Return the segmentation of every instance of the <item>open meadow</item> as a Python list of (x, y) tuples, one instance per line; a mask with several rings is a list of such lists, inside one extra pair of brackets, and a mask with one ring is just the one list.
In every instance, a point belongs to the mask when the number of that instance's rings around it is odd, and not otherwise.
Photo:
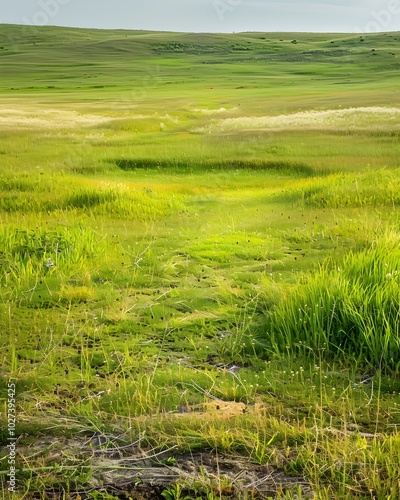
[[(358, 35), (287, 33), (196, 34), (138, 31), (115, 31), (0, 25), (0, 396), (1, 400), (0, 463), (1, 499), (126, 499), (209, 500), (244, 499), (400, 499), (400, 79), (400, 33)], [(10, 487), (10, 389), (16, 405), (16, 493)]]

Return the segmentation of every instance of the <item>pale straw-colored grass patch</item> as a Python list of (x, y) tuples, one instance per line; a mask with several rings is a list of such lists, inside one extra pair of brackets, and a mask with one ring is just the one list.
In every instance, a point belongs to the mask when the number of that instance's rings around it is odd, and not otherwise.
[(74, 128), (77, 126), (95, 126), (109, 121), (109, 118), (101, 115), (93, 114), (82, 114), (75, 111), (54, 109), (43, 109), (35, 108), (31, 109), (17, 108), (0, 108), (0, 128), (9, 128), (13, 129), (17, 128), (30, 129), (34, 128), (43, 129), (53, 129)]
[(77, 127), (93, 127), (107, 123), (129, 119), (130, 120), (157, 119), (177, 124), (180, 120), (168, 114), (161, 115), (158, 113), (148, 114), (121, 114), (106, 116), (100, 113), (95, 113), (81, 112), (75, 110), (47, 108), (36, 106), (6, 106), (0, 107), (0, 129), (35, 129), (48, 130), (73, 129)]
[(212, 109), (194, 108), (193, 111), (195, 112), (204, 115), (214, 115), (223, 114), (231, 111), (235, 111), (239, 108), (235, 107), (230, 109), (227, 109), (223, 107), (216, 109)]
[(194, 131), (204, 133), (247, 130), (256, 129), (268, 129), (272, 130), (287, 129), (334, 129), (338, 128), (351, 129), (364, 129), (369, 127), (374, 128), (384, 127), (389, 125), (392, 129), (400, 129), (400, 108), (390, 107), (361, 107), (354, 108), (323, 110), (312, 110), (274, 116), (248, 116), (220, 119), (204, 127), (195, 129)]

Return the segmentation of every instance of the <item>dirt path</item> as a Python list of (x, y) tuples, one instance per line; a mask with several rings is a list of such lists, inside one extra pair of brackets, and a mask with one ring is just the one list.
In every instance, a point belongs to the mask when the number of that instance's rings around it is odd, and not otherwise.
[[(136, 443), (129, 445), (116, 445), (113, 437), (96, 433), (82, 442), (75, 441), (51, 441), (43, 439), (31, 446), (20, 450), (21, 455), (32, 456), (47, 455), (47, 462), (59, 463), (62, 456), (65, 465), (61, 465), (59, 472), (64, 478), (64, 486), (40, 491), (40, 495), (24, 498), (58, 499), (68, 490), (66, 498), (76, 500), (102, 498), (105, 493), (121, 499), (145, 500), (164, 499), (162, 491), (176, 492), (176, 483), (181, 484), (181, 496), (171, 497), (184, 499), (219, 498), (257, 500), (274, 498), (288, 491), (293, 492), (293, 498), (312, 499), (315, 495), (309, 485), (302, 477), (288, 476), (282, 471), (268, 465), (260, 465), (240, 457), (218, 455), (215, 450), (186, 453), (178, 452), (175, 448), (159, 452), (143, 449)], [(74, 471), (89, 472), (87, 482), (80, 484), (76, 480), (77, 474), (70, 474)], [(74, 481), (66, 482), (67, 476), (74, 477)], [(71, 458), (65, 460), (66, 455)]]

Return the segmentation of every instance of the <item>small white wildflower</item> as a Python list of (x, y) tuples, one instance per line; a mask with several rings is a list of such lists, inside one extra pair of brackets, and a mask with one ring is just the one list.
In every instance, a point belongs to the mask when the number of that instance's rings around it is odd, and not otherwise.
[(55, 266), (55, 264), (53, 263), (51, 258), (47, 258), (45, 263), (44, 265), (48, 268), (56, 267)]

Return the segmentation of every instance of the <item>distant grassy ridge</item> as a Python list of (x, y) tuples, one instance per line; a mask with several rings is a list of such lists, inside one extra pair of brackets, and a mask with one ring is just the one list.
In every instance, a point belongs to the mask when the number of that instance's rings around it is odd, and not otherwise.
[[(2, 63), (2, 77), (0, 91), (19, 95), (30, 90), (50, 92), (78, 90), (91, 93), (98, 89), (111, 90), (118, 84), (122, 97), (127, 98), (145, 87), (146, 97), (155, 97), (165, 89), (171, 97), (178, 98), (178, 88), (183, 96), (189, 96), (192, 89), (197, 89), (198, 97), (206, 97), (212, 89), (218, 92), (218, 86), (223, 85), (227, 99), (255, 97), (253, 91), (257, 87), (257, 96), (275, 94), (278, 89), (289, 89), (294, 85), (298, 96), (304, 84), (316, 94), (336, 91), (335, 85), (344, 86), (352, 92), (354, 83), (371, 91), (381, 90), (383, 81), (385, 87), (397, 91), (396, 80), (399, 63), (398, 33), (360, 35), (332, 34), (325, 38), (318, 34), (270, 33), (203, 34), (148, 32), (144, 31), (102, 30), (0, 25), (0, 55)], [(221, 75), (222, 68), (229, 69), (229, 75)], [(185, 89), (180, 88), (184, 81)]]

